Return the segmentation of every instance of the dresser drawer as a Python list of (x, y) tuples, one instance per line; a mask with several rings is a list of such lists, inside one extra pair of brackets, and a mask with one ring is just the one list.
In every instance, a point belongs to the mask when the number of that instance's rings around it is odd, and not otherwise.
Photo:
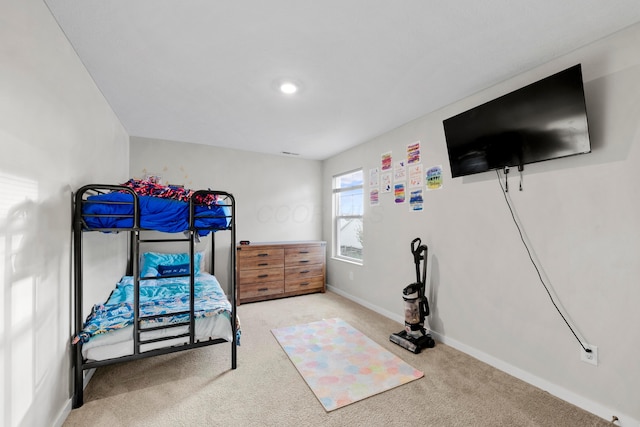
[(308, 279), (314, 277), (323, 277), (323, 264), (315, 264), (306, 266), (297, 267), (287, 267), (285, 270), (286, 283)]
[(287, 280), (285, 284), (285, 292), (303, 292), (307, 291), (311, 292), (324, 291), (324, 276), (314, 276), (316, 277), (303, 278)]
[(284, 269), (280, 267), (281, 268), (264, 268), (252, 270), (240, 270), (238, 275), (240, 286), (244, 287), (245, 284), (256, 283), (262, 283), (267, 282), (278, 281), (282, 282), (284, 279)]
[(317, 246), (319, 247), (310, 247), (288, 248), (285, 249), (285, 266), (288, 267), (305, 265), (310, 264), (323, 264), (325, 259), (325, 247)]
[(280, 268), (284, 267), (284, 257), (275, 257), (269, 256), (261, 257), (238, 257), (238, 266), (241, 270), (252, 269), (275, 268)]
[(284, 249), (249, 249), (247, 250), (238, 250), (237, 264), (241, 270), (246, 269), (276, 267), (280, 267), (284, 266)]
[(255, 283), (246, 285), (242, 285), (239, 289), (239, 296), (240, 300), (252, 298), (282, 294), (284, 293), (284, 284), (282, 280), (279, 281), (262, 283)]

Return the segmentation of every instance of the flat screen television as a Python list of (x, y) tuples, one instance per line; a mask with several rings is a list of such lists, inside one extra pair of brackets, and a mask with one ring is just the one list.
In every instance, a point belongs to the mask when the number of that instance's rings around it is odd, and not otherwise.
[(591, 152), (581, 66), (579, 64), (447, 119), (443, 123), (452, 177), (459, 177), (507, 167), (522, 167), (527, 164)]

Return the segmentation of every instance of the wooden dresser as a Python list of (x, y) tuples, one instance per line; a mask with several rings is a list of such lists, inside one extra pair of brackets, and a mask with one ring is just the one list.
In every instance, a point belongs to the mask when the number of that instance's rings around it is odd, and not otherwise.
[(238, 303), (252, 302), (318, 292), (325, 292), (326, 276), (326, 242), (320, 241), (297, 241), (294, 242), (253, 243), (237, 246), (237, 277)]

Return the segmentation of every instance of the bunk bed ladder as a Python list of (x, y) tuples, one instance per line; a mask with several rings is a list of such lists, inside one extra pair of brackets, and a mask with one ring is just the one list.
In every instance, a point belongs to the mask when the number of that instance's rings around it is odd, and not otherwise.
[[(189, 337), (187, 344), (174, 344), (174, 346), (185, 345), (191, 345), (195, 343), (195, 239), (194, 231), (188, 231), (188, 237), (177, 239), (141, 239), (141, 230), (135, 230), (132, 242), (132, 259), (134, 283), (134, 326), (134, 355), (144, 353), (141, 346)], [(179, 274), (170, 277), (189, 277), (190, 293), (189, 310), (161, 314), (140, 316), (140, 281), (151, 280), (155, 278), (140, 278), (140, 243), (176, 243), (178, 242), (189, 242), (190, 270), (189, 275)], [(150, 332), (164, 330), (169, 330), (186, 327), (188, 332), (176, 333), (170, 332), (161, 337), (144, 339), (143, 335)], [(163, 322), (163, 320), (174, 316), (187, 316), (187, 320), (179, 322)], [(158, 323), (153, 326), (145, 326), (145, 322)]]

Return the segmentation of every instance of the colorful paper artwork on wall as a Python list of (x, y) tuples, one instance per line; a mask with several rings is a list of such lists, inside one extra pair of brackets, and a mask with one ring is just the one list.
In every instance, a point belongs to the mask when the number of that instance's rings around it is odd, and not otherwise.
[(409, 166), (409, 188), (422, 187), (423, 185), (423, 164), (417, 164)]
[(377, 206), (379, 203), (379, 190), (377, 189), (374, 189), (370, 190), (370, 205), (373, 206)]
[(423, 198), (422, 193), (423, 193), (422, 189), (418, 189), (416, 190), (412, 190), (410, 193), (410, 206), (412, 211), (421, 211), (423, 208)]
[(434, 190), (441, 189), (443, 184), (443, 180), (442, 165), (437, 165), (439, 166), (434, 166), (428, 169), (426, 173), (426, 186), (428, 190)]
[(405, 203), (405, 184), (403, 183), (398, 183), (394, 185), (394, 199), (396, 204), (400, 204)]
[(417, 141), (407, 146), (407, 163), (411, 165), (412, 164), (419, 163), (420, 161), (420, 141)]
[(392, 166), (392, 151), (385, 153), (382, 154), (381, 159), (381, 169), (382, 171), (386, 171), (391, 170)]
[(443, 171), (441, 165), (435, 165), (427, 168), (422, 162), (421, 153), (421, 143), (419, 140), (406, 145), (406, 159), (394, 161), (391, 150), (381, 154), (381, 161), (379, 166), (369, 170), (369, 202), (371, 206), (379, 206), (382, 199), (390, 196), (383, 196), (387, 193), (393, 193), (394, 204), (404, 204), (408, 202), (411, 211), (422, 211), (424, 204), (423, 198), (425, 191), (437, 190), (443, 188)]
[(406, 180), (406, 166), (404, 161), (400, 161), (395, 163), (394, 170), (394, 182), (405, 182)]
[(383, 173), (381, 176), (381, 192), (383, 193), (387, 193), (392, 191), (392, 173), (390, 172), (388, 173)]
[(371, 189), (376, 188), (376, 190), (379, 186), (379, 170), (378, 168), (374, 168), (369, 170), (369, 188)]

